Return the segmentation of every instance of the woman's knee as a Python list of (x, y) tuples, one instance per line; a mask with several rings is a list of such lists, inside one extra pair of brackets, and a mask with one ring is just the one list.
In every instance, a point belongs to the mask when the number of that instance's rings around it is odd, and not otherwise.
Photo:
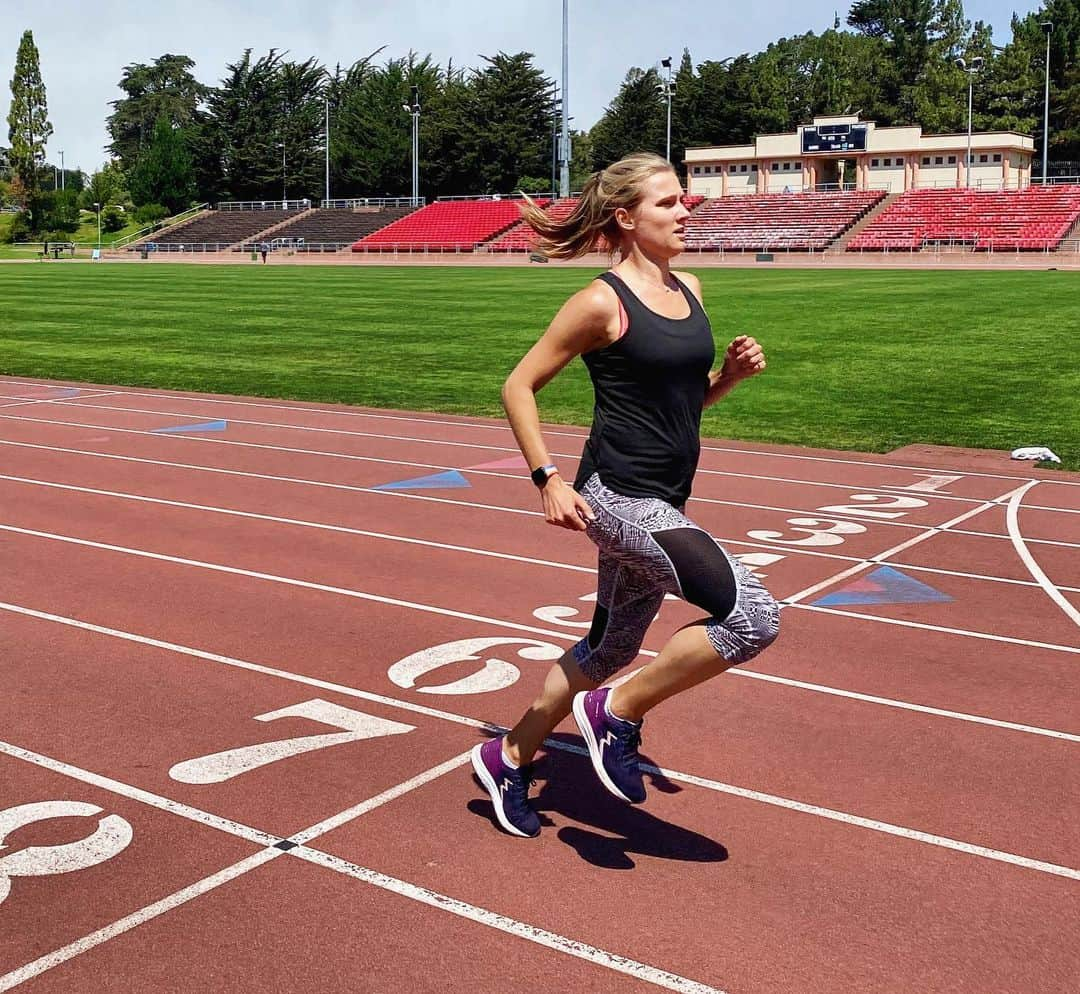
[(764, 587), (757, 586), (743, 591), (736, 605), (727, 617), (721, 620), (714, 616), (706, 624), (706, 631), (710, 641), (719, 654), (731, 664), (747, 662), (769, 647), (778, 638), (780, 627), (780, 606)]

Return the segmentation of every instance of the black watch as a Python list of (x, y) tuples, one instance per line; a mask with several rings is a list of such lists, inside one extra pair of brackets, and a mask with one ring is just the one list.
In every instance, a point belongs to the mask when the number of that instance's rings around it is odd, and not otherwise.
[(533, 482), (536, 486), (541, 487), (545, 486), (550, 477), (558, 473), (557, 467), (553, 464), (545, 464), (531, 471), (530, 475)]

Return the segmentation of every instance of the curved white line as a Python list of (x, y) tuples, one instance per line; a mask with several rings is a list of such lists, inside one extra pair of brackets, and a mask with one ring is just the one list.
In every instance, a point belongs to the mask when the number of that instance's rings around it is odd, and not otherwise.
[(1080, 626), (1080, 612), (1049, 579), (1028, 550), (1018, 525), (1018, 510), (1023, 496), (1040, 481), (1032, 480), (1014, 493), (1007, 506), (1006, 513), (1006, 520), (1009, 536), (1017, 553), (1033, 577), (1050, 597), (1079, 628)]

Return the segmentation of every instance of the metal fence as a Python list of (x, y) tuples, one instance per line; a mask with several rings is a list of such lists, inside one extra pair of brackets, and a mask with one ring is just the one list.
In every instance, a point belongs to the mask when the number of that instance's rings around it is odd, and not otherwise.
[(271, 200), (240, 202), (218, 202), (217, 210), (225, 212), (266, 210), (299, 210), (311, 208), (312, 202), (307, 198), (300, 200), (285, 200), (275, 201)]
[(426, 198), (419, 198), (415, 203), (411, 197), (366, 197), (362, 198), (340, 199), (325, 199), (320, 202), (320, 207), (327, 209), (353, 209), (365, 207), (406, 207), (415, 205), (423, 206), (427, 203)]

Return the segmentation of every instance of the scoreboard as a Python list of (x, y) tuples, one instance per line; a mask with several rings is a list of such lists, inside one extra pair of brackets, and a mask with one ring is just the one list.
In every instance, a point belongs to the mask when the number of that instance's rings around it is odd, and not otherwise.
[(802, 132), (802, 154), (827, 153), (834, 153), (866, 150), (867, 124), (834, 124), (815, 127), (803, 127)]

